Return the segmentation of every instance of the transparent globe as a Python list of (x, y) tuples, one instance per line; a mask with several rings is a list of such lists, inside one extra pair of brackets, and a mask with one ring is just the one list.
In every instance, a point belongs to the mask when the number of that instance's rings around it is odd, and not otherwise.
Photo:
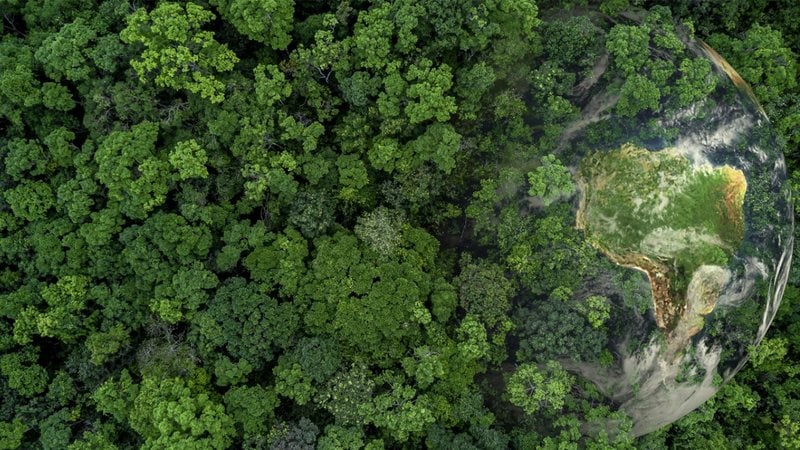
[[(793, 213), (783, 154), (768, 120), (747, 84), (719, 54), (684, 30), (678, 43), (650, 47), (648, 72), (634, 66), (628, 71), (611, 62), (626, 55), (602, 55), (572, 93), (582, 112), (556, 139), (553, 152), (568, 169), (576, 189), (552, 192), (549, 198), (532, 185), (530, 199), (519, 213), (546, 207), (555, 200), (571, 204), (575, 227), (597, 252), (588, 269), (581, 267), (581, 284), (571, 294), (587, 300), (583, 306), (608, 317), (604, 324), (605, 334), (595, 334), (593, 327), (571, 326), (555, 300), (549, 307), (534, 307), (532, 315), (551, 315), (560, 325), (542, 325), (536, 332), (557, 342), (559, 333), (585, 333), (570, 338), (600, 343), (602, 351), (566, 350), (556, 357), (563, 367), (594, 382), (603, 394), (634, 419), (634, 435), (643, 435), (676, 420), (705, 402), (746, 363), (748, 348), (761, 342), (777, 310), (788, 275), (793, 243)], [(661, 62), (685, 61), (658, 96), (648, 94)], [(704, 78), (692, 88), (681, 85), (693, 72)], [(517, 342), (525, 340), (524, 329), (511, 333)], [(514, 163), (524, 168), (524, 160)]]

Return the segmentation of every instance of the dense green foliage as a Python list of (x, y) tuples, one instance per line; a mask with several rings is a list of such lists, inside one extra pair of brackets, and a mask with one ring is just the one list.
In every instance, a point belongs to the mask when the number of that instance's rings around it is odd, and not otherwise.
[[(666, 105), (682, 107), (714, 90), (708, 62), (683, 54), (672, 23), (683, 23), (718, 49), (751, 85), (785, 142), (791, 179), (800, 187), (800, 89), (797, 83), (800, 7), (794, 0), (681, 1), (381, 0), (35, 1), (0, 0), (0, 437), (0, 449), (197, 449), (566, 448), (800, 448), (800, 272), (795, 271), (767, 341), (750, 351), (751, 363), (709, 402), (674, 425), (634, 441), (629, 435), (631, 423), (588, 382), (570, 374), (554, 359), (567, 352), (579, 360), (611, 358), (605, 348), (611, 306), (608, 299), (575, 291), (597, 254), (576, 228), (565, 202), (576, 190), (555, 142), (576, 113), (582, 80), (591, 75), (593, 61), (608, 51), (613, 69), (629, 75), (618, 87), (617, 113), (628, 117)], [(584, 16), (571, 17), (551, 9), (589, 3), (619, 22), (607, 35)], [(616, 16), (631, 6), (650, 9), (640, 22)], [(534, 212), (520, 215), (517, 200), (526, 194)], [(677, 60), (650, 57), (661, 49), (679, 53)], [(621, 275), (618, 289), (631, 288)]]

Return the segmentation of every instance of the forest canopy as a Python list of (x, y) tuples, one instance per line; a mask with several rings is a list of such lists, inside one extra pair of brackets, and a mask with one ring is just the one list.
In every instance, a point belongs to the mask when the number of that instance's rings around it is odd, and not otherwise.
[[(741, 372), (698, 410), (654, 433), (634, 439), (631, 420), (587, 381), (562, 368), (557, 355), (604, 360), (611, 304), (601, 295), (574, 301), (577, 286), (598, 254), (585, 240), (563, 200), (576, 190), (557, 140), (579, 113), (579, 86), (604, 54), (625, 77), (616, 111), (623, 118), (654, 111), (665, 100), (680, 108), (711, 93), (708, 61), (688, 58), (653, 64), (647, 43), (680, 50), (674, 35), (651, 32), (650, 24), (677, 24), (715, 48), (750, 83), (784, 146), (792, 187), (800, 186), (800, 3), (795, 1), (497, 0), (194, 0), (190, 2), (106, 0), (0, 0), (0, 449), (345, 449), (800, 448), (800, 272), (793, 270), (773, 326)], [(525, 217), (507, 205), (513, 195), (528, 195), (540, 208)], [(586, 10), (616, 25), (607, 33), (592, 24)], [(533, 165), (513, 168), (506, 163), (520, 154)], [(630, 295), (634, 307), (647, 309), (651, 303)]]

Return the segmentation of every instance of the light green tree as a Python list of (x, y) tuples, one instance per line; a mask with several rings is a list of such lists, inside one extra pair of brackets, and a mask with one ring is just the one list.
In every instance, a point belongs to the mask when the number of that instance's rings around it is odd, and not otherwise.
[(85, 318), (83, 312), (86, 302), (87, 292), (89, 285), (89, 278), (82, 276), (65, 276), (55, 284), (44, 287), (41, 291), (41, 296), (46, 302), (46, 307), (41, 310), (32, 305), (23, 310), (16, 320), (14, 328), (14, 339), (21, 344), (29, 344), (34, 335), (55, 338), (70, 344), (85, 334), (85, 328), (82, 323)]
[(570, 391), (573, 383), (572, 377), (555, 361), (549, 361), (542, 369), (534, 364), (524, 364), (519, 366), (509, 379), (507, 389), (510, 401), (528, 414), (533, 414), (543, 409), (552, 413), (558, 412), (564, 406), (565, 398)]
[(450, 67), (445, 64), (434, 67), (432, 60), (424, 59), (417, 64), (413, 64), (409, 67), (406, 77), (409, 83), (406, 95), (411, 100), (404, 109), (409, 118), (410, 123), (415, 124), (431, 119), (435, 119), (440, 122), (446, 122), (457, 109), (454, 97), (447, 95), (452, 86), (452, 75)]
[(214, 103), (221, 102), (224, 98), (225, 84), (216, 76), (220, 72), (230, 71), (238, 61), (236, 55), (225, 45), (215, 40), (213, 32), (203, 31), (200, 27), (216, 18), (213, 13), (194, 3), (184, 5), (165, 1), (149, 12), (142, 7), (127, 17), (127, 26), (120, 34), (121, 39), (128, 44), (141, 44), (144, 49), (139, 58), (132, 60), (131, 65), (137, 72), (141, 81), (144, 82), (152, 78), (157, 86), (178, 89), (186, 89)]
[(109, 379), (98, 388), (93, 396), (98, 409), (102, 412), (114, 416), (117, 420), (125, 421), (145, 439), (141, 448), (147, 450), (166, 449), (175, 450), (188, 448), (223, 449), (230, 447), (235, 432), (234, 422), (226, 412), (224, 406), (212, 399), (201, 383), (180, 378), (170, 378), (162, 379), (145, 376), (139, 384), (134, 384), (128, 373), (124, 371), (119, 380)]
[(543, 157), (541, 165), (534, 171), (528, 173), (528, 180), (530, 187), (527, 194), (536, 197), (540, 197), (545, 206), (549, 205), (560, 198), (565, 196), (569, 196), (576, 190), (569, 171), (553, 154)]
[(208, 178), (208, 171), (206, 167), (207, 157), (205, 150), (193, 139), (190, 140), (179, 142), (169, 154), (169, 162), (178, 172), (178, 177), (182, 180), (193, 178)]
[(579, 309), (586, 317), (590, 325), (594, 328), (600, 328), (610, 316), (611, 306), (610, 300), (603, 296), (593, 295), (586, 298), (583, 302), (579, 304)]

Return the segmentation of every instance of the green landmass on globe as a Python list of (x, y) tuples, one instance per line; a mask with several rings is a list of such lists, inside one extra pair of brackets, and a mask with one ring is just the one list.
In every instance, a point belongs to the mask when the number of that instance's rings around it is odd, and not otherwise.
[(577, 227), (585, 231), (590, 242), (617, 264), (636, 268), (645, 272), (651, 284), (657, 325), (667, 332), (671, 341), (684, 342), (702, 326), (702, 316), (712, 312), (720, 290), (730, 276), (725, 266), (743, 240), (744, 224), (743, 206), (747, 183), (742, 171), (728, 166), (714, 167), (708, 164), (695, 164), (674, 148), (651, 151), (625, 143), (618, 150), (592, 153), (583, 159), (578, 170), (578, 185), (580, 192)]

